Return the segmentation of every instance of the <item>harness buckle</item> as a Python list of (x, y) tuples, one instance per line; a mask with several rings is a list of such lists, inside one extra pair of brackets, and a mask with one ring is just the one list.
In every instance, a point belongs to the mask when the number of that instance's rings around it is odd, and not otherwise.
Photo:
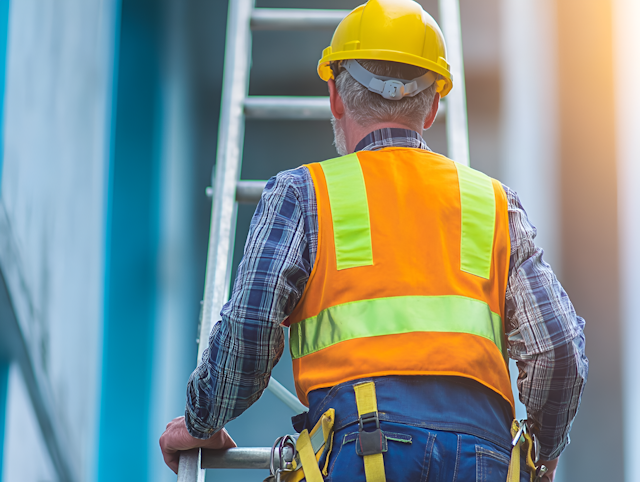
[[(361, 456), (373, 455), (387, 452), (388, 448), (387, 438), (386, 437), (380, 428), (378, 413), (377, 411), (361, 415), (359, 419), (359, 431), (356, 446), (356, 453)], [(371, 431), (365, 431), (364, 425), (370, 423), (375, 423), (375, 429)]]
[(359, 431), (361, 432), (365, 431), (364, 424), (371, 423), (375, 422), (376, 426), (376, 430), (380, 428), (379, 416), (377, 411), (373, 412), (366, 413), (361, 415), (358, 421), (359, 423)]

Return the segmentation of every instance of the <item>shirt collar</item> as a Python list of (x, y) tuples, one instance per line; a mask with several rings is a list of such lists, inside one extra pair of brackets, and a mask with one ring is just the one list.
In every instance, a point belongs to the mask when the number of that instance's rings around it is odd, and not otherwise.
[(355, 151), (366, 150), (376, 150), (388, 147), (401, 147), (416, 148), (431, 151), (430, 149), (420, 134), (412, 130), (400, 128), (384, 128), (373, 131), (366, 136), (355, 146)]

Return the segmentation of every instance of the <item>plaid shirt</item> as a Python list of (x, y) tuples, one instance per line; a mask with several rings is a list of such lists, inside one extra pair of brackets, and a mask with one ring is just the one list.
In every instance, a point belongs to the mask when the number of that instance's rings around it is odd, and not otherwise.
[[(190, 378), (187, 391), (186, 424), (190, 433), (196, 438), (207, 438), (242, 413), (261, 396), (268, 383), (272, 369), (278, 362), (284, 350), (284, 331), (281, 323), (292, 311), (301, 297), (315, 261), (318, 235), (317, 207), (312, 179), (306, 167), (282, 172), (268, 181), (252, 220), (243, 258), (239, 266), (231, 298), (223, 307), (220, 321), (214, 326), (201, 362)], [(555, 459), (569, 442), (569, 431), (579, 406), (588, 371), (588, 361), (584, 352), (584, 320), (577, 315), (567, 295), (548, 264), (543, 261), (541, 249), (535, 246), (536, 229), (529, 221), (516, 193), (504, 186), (508, 201), (511, 248), (510, 267), (506, 297), (506, 323), (510, 356), (517, 361), (520, 373), (517, 383), (521, 400), (527, 409), (529, 420), (538, 425), (542, 459)], [(357, 145), (356, 150), (372, 150), (393, 146), (429, 149), (419, 133), (402, 129), (382, 129), (369, 134)]]

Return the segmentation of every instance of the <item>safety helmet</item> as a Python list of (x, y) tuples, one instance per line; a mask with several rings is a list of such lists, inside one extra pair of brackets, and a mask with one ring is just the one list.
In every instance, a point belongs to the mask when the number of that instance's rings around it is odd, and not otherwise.
[[(356, 8), (343, 19), (335, 30), (330, 46), (324, 50), (317, 69), (319, 75), (325, 82), (334, 77), (330, 63), (337, 61), (346, 61), (358, 59), (391, 61), (403, 63), (427, 69), (440, 75), (435, 90), (444, 98), (452, 88), (452, 77), (447, 59), (446, 48), (443, 34), (436, 22), (418, 3), (412, 0), (369, 0), (367, 3)], [(386, 77), (375, 76), (364, 69), (369, 75), (364, 74), (358, 67), (358, 62), (343, 63), (351, 67), (347, 69), (354, 78), (371, 90), (391, 99), (398, 100), (404, 96), (417, 94), (421, 89), (419, 79), (393, 79)], [(416, 81), (417, 86), (402, 85), (400, 97), (395, 96), (397, 81), (408, 80)], [(375, 80), (384, 82), (389, 80), (391, 84), (384, 86)]]

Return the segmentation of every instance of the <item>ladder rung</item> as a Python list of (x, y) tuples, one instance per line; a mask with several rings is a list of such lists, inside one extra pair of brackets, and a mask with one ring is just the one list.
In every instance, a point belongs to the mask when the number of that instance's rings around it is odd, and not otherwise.
[(236, 202), (244, 204), (257, 204), (260, 198), (267, 181), (254, 181), (242, 180), (237, 182), (236, 195)]
[(326, 9), (299, 9), (277, 8), (255, 8), (252, 13), (251, 18), (251, 26), (252, 30), (284, 30), (335, 29), (340, 22), (350, 11), (348, 10)]
[[(329, 97), (321, 96), (249, 96), (245, 99), (244, 106), (244, 112), (246, 117), (250, 119), (285, 119), (326, 120), (332, 118), (329, 101)], [(446, 111), (445, 102), (440, 101), (438, 115), (436, 122), (442, 121), (446, 115)]]
[[(244, 447), (242, 448), (235, 448), (223, 450), (202, 449), (201, 467), (204, 469), (210, 469), (214, 468), (221, 469), (269, 469), (271, 452), (271, 448), (255, 447)], [(276, 463), (278, 463), (278, 451), (275, 451)]]
[(244, 111), (247, 118), (256, 119), (295, 119), (318, 120), (326, 120), (331, 118), (329, 97), (322, 96), (312, 97), (280, 96), (250, 96), (245, 99), (244, 107)]

